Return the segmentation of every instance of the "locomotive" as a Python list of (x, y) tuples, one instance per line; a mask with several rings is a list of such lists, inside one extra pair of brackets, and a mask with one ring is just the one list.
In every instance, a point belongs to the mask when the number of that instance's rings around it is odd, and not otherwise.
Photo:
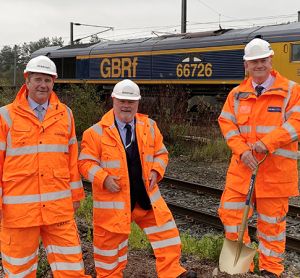
[(213, 96), (222, 95), (226, 96), (227, 92), (242, 81), (245, 75), (243, 64), (243, 51), (245, 44), (256, 37), (266, 40), (270, 43), (275, 53), (273, 60), (273, 66), (283, 75), (290, 79), (300, 83), (300, 22), (238, 29), (221, 29), (214, 31), (190, 33), (116, 41), (104, 41), (92, 44), (80, 44), (61, 47), (57, 46), (43, 48), (33, 53), (33, 57), (40, 55), (46, 55), (53, 60), (57, 67), (58, 77), (56, 84), (87, 83), (99, 84), (100, 90), (110, 89), (112, 85), (125, 78), (133, 80), (144, 88), (144, 92), (152, 93), (175, 92), (188, 92), (190, 96), (209, 95)]

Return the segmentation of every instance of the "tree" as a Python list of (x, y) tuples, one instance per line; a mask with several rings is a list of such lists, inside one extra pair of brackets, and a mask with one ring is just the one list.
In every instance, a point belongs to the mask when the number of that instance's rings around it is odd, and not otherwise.
[(16, 55), (17, 69), (17, 84), (23, 83), (23, 71), (33, 52), (41, 48), (49, 46), (53, 46), (57, 45), (59, 46), (63, 46), (63, 41), (61, 37), (55, 37), (50, 39), (45, 37), (35, 42), (23, 43), (22, 47), (17, 45), (15, 47), (5, 46), (1, 49), (0, 54), (0, 79), (1, 83), (8, 83), (13, 84), (14, 60)]

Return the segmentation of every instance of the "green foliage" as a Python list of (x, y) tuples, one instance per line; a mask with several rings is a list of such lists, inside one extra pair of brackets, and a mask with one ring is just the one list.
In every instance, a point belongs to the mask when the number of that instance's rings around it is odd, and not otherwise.
[(0, 81), (0, 86), (3, 88), (0, 91), (0, 107), (1, 107), (10, 103), (13, 101), (16, 95), (17, 91), (17, 89), (15, 89), (8, 87), (4, 87), (8, 85), (7, 82), (3, 81)]
[(105, 103), (100, 101), (100, 94), (97, 90), (97, 86), (85, 84), (81, 86), (77, 85), (72, 85), (64, 88), (64, 89), (56, 91), (61, 101), (68, 105), (72, 109), (75, 121), (76, 129), (76, 133), (79, 139), (84, 131), (91, 126), (100, 120), (105, 111), (104, 109)]
[(42, 278), (47, 276), (46, 275), (50, 270), (50, 266), (47, 259), (46, 253), (44, 248), (41, 243), (40, 245), (38, 259), (38, 264), (36, 277), (38, 278)]
[(215, 139), (208, 143), (203, 145), (194, 145), (194, 146), (191, 150), (191, 159), (195, 161), (227, 161), (229, 160), (231, 155), (231, 151), (227, 145), (225, 140), (221, 139)]
[(188, 232), (181, 234), (182, 248), (182, 253), (188, 255), (194, 255), (200, 258), (201, 259), (206, 259), (214, 261), (218, 261), (220, 253), (222, 248), (223, 242), (223, 237), (219, 235), (212, 235), (208, 234), (203, 236), (200, 240), (196, 238), (191, 236)]
[(6, 45), (0, 51), (0, 80), (4, 80), (10, 84), (8, 85), (13, 85), (14, 75), (14, 66), (16, 62), (16, 81), (17, 85), (21, 85), (23, 82), (23, 71), (33, 52), (41, 48), (58, 45), (61, 46), (63, 45), (63, 41), (61, 37), (55, 37), (50, 39), (47, 37), (46, 37), (34, 42), (24, 43), (21, 45), (10, 46)]
[(85, 199), (81, 201), (80, 206), (76, 212), (76, 216), (79, 217), (84, 220), (88, 227), (87, 240), (90, 241), (92, 240), (92, 229), (93, 221), (92, 217), (93, 205), (93, 199), (91, 194), (87, 194), (86, 198)]
[(150, 251), (151, 249), (152, 251), (151, 246), (144, 232), (140, 229), (138, 225), (134, 223), (132, 223), (131, 226), (131, 233), (129, 239), (129, 245), (130, 249), (135, 250), (144, 250), (146, 249)]

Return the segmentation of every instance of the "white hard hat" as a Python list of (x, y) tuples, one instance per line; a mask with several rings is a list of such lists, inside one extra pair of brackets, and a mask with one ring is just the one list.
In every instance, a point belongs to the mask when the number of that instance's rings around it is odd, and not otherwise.
[(124, 79), (116, 84), (113, 89), (111, 96), (117, 98), (117, 99), (130, 100), (137, 100), (141, 99), (140, 90), (138, 85), (132, 81), (128, 79)]
[(56, 67), (53, 61), (48, 58), (47, 56), (41, 56), (38, 56), (30, 60), (26, 66), (25, 71), (24, 69), (24, 74), (26, 74), (30, 72), (37, 73), (41, 73), (51, 75), (56, 77), (57, 79), (57, 72)]
[(254, 38), (256, 39), (251, 40), (245, 47), (243, 59), (247, 61), (248, 60), (252, 60), (266, 58), (271, 56), (274, 55), (274, 52), (268, 42), (259, 38)]

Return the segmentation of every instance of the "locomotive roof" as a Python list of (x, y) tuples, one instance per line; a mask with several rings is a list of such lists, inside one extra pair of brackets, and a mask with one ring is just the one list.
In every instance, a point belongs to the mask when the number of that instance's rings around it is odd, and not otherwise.
[(300, 40), (300, 22), (294, 22), (292, 23), (265, 26), (239, 29), (222, 29), (210, 32), (204, 32), (169, 35), (157, 37), (153, 37), (115, 41), (106, 41), (90, 44), (84, 44), (62, 47), (56, 46), (43, 48), (33, 53), (33, 57), (40, 55), (47, 55), (51, 58), (68, 57), (72, 57), (80, 55), (91, 55), (113, 53), (135, 52), (157, 50), (164, 50), (182, 48), (186, 48), (237, 45), (244, 45), (254, 38), (259, 37), (271, 42), (290, 41)]

